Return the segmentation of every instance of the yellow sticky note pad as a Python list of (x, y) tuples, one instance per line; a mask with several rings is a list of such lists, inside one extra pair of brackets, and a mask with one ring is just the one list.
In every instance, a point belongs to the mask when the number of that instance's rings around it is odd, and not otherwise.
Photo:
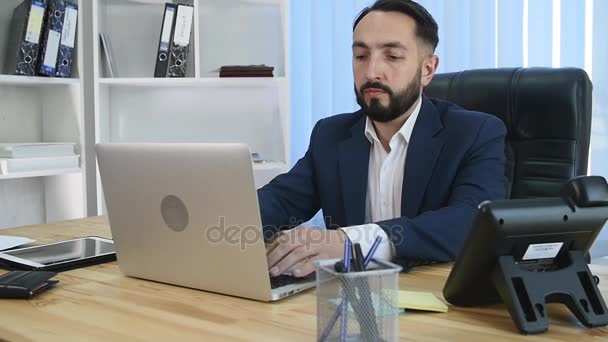
[(418, 292), (399, 290), (399, 307), (406, 309), (420, 310), (438, 312), (447, 312), (449, 307), (445, 304), (434, 295), (432, 293), (424, 292)]

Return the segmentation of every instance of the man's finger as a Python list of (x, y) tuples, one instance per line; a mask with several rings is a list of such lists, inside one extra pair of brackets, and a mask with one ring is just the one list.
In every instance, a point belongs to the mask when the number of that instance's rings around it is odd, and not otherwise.
[(312, 273), (315, 269), (314, 260), (316, 260), (316, 257), (315, 259), (311, 259), (303, 265), (293, 271), (293, 275), (296, 277), (304, 277)]
[(272, 238), (265, 242), (266, 252), (267, 257), (279, 244), (280, 246), (279, 237), (283, 234), (280, 232), (276, 233), (275, 233)]
[(281, 244), (276, 247), (267, 255), (268, 265), (269, 269), (271, 269), (281, 260), (287, 255), (295, 248), (298, 246), (291, 244)]
[(281, 260), (273, 267), (271, 268), (270, 272), (272, 276), (277, 276), (286, 271), (299, 262), (308, 258), (313, 255), (314, 255), (314, 251), (303, 246), (301, 246), (294, 249), (286, 256)]
[(295, 248), (305, 243), (305, 236), (301, 234), (301, 229), (297, 228), (284, 232), (275, 240), (275, 246), (271, 250), (267, 252), (268, 266), (270, 270), (275, 265)]

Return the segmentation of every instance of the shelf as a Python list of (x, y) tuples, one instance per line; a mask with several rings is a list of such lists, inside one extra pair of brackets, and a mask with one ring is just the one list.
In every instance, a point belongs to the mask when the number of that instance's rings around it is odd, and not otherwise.
[(276, 5), (281, 5), (281, 0), (241, 0), (241, 2), (255, 4), (259, 4)]
[(0, 85), (9, 85), (13, 86), (17, 85), (32, 86), (57, 85), (79, 85), (81, 80), (74, 78), (63, 78), (55, 77), (51, 78), (34, 76), (6, 75), (0, 75)]
[(61, 175), (67, 174), (80, 173), (83, 171), (79, 168), (73, 168), (71, 169), (60, 169), (46, 170), (27, 172), (23, 172), (4, 174), (0, 174), (0, 180), (9, 179), (16, 179), (37, 177), (41, 177)]
[(128, 87), (215, 87), (267, 87), (286, 81), (285, 77), (254, 77), (234, 78), (204, 77), (202, 78), (101, 78), (98, 82), (102, 85), (106, 85)]
[(253, 166), (254, 171), (276, 171), (285, 172), (289, 169), (286, 163), (278, 162), (264, 162), (262, 163), (254, 163)]

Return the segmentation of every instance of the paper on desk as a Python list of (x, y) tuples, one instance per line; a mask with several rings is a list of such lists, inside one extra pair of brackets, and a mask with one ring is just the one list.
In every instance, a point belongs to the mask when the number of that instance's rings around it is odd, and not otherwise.
[(22, 237), (10, 236), (0, 235), (0, 251), (1, 251), (19, 246), (29, 243), (34, 242), (34, 240), (28, 238)]
[(399, 308), (408, 309), (429, 311), (438, 312), (447, 312), (449, 307), (431, 293), (425, 292), (418, 292), (399, 290)]

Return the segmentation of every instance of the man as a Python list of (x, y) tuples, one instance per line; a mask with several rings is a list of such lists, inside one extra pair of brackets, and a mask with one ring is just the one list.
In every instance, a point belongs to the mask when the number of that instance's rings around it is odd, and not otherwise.
[(312, 217), (319, 209), (323, 210), (327, 230), (300, 227), (283, 233), (276, 241), (276, 247), (268, 254), (269, 272), (274, 277), (301, 263), (292, 273), (299, 278), (314, 271), (314, 259), (343, 257), (343, 243), (347, 237), (354, 243), (360, 243), (365, 255), (377, 235), (383, 238), (375, 257), (397, 262), (407, 267), (420, 262), (441, 262), (454, 260), (462, 245), (478, 204), (483, 201), (505, 198), (504, 162), (504, 143), (506, 129), (500, 120), (491, 115), (465, 110), (453, 104), (422, 96), (422, 88), (430, 83), (440, 62), (434, 52), (438, 42), (437, 23), (423, 7), (410, 0), (380, 0), (359, 15), (353, 26), (353, 68), (357, 101), (361, 108), (358, 112), (321, 119), (314, 127), (307, 152), (288, 173), (279, 176), (257, 192), (265, 235), (294, 227)]

